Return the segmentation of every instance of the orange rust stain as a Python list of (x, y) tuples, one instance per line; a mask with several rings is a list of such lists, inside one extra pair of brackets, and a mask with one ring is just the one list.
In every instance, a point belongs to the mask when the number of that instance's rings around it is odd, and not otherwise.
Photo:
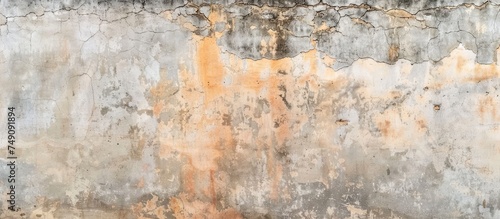
[(201, 84), (205, 93), (205, 103), (207, 103), (222, 95), (224, 91), (223, 79), (225, 74), (225, 70), (220, 58), (220, 51), (218, 46), (214, 37), (207, 37), (200, 40), (198, 46), (196, 54), (197, 56), (197, 66)]

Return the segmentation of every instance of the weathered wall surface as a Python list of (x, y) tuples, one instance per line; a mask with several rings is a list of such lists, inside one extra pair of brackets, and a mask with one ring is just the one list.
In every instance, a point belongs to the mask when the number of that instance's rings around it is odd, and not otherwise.
[[(500, 1), (418, 1), (331, 0), (111, 1), (4, 1), (0, 2), (0, 131), (6, 129), (7, 107), (17, 107), (17, 203), (21, 209), (17, 213), (6, 210), (8, 160), (1, 158), (0, 190), (3, 195), (1, 218), (368, 218), (500, 218), (500, 155), (499, 68), (497, 56), (500, 39)], [(4, 130), (0, 138), (2, 145), (8, 138)]]

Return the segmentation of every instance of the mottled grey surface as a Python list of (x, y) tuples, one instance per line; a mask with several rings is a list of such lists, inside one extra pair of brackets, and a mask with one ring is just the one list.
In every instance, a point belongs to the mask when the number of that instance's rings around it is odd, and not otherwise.
[[(499, 97), (500, 69), (498, 63), (500, 1), (428, 1), (238, 0), (216, 1), (4, 1), (0, 2), (0, 118), (7, 118), (7, 107), (17, 107), (18, 197), (19, 212), (8, 211), (4, 196), (0, 218), (500, 218), (500, 125)], [(1, 157), (0, 192), (7, 193), (7, 160)], [(5, 120), (0, 120), (0, 142), (7, 142)]]
[[(495, 2), (467, 1), (330, 1), (319, 2), (299, 1), (276, 1), (271, 1), (133, 1), (102, 1), (69, 1), (65, 2), (53, 1), (22, 1), (15, 3), (3, 2), (2, 17), (24, 17), (28, 15), (42, 16), (47, 12), (75, 12), (79, 15), (95, 15), (102, 22), (107, 23), (121, 21), (131, 15), (145, 14), (154, 15), (168, 11), (173, 13), (173, 20), (191, 25), (193, 34), (208, 36), (210, 24), (207, 17), (211, 5), (218, 5), (231, 19), (225, 21), (232, 23), (224, 30), (224, 22), (219, 23), (216, 30), (225, 33), (218, 43), (227, 51), (237, 55), (242, 58), (259, 59), (278, 59), (286, 57), (293, 57), (314, 47), (311, 43), (317, 42), (317, 49), (337, 60), (333, 68), (337, 69), (348, 66), (354, 61), (360, 58), (371, 58), (380, 62), (393, 63), (399, 59), (405, 59), (417, 64), (426, 61), (438, 61), (445, 57), (460, 44), (477, 54), (477, 63), (489, 64), (494, 62), (500, 36), (498, 32), (498, 7)], [(268, 40), (274, 36), (278, 48), (275, 53), (263, 52), (260, 40)]]

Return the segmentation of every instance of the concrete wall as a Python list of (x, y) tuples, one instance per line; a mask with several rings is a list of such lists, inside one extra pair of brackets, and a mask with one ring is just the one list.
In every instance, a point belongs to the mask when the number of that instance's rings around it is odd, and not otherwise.
[[(252, 0), (76, 1), (69, 0), (15, 1), (1, 0), (0, 5), (0, 128), (1, 151), (0, 190), (3, 195), (1, 218), (500, 218), (500, 121), (498, 48), (500, 43), (500, 0), (417, 1), (333, 0)], [(20, 210), (14, 213), (7, 209), (8, 186), (7, 133), (8, 107), (16, 107), (16, 143), (17, 148), (16, 203)]]

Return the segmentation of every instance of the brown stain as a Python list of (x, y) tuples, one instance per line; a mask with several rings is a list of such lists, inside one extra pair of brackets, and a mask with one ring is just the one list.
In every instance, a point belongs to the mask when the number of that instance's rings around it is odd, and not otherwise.
[(155, 195), (154, 194), (152, 199), (147, 201), (146, 204), (145, 209), (148, 211), (154, 210), (157, 206), (156, 207), (156, 203), (158, 200), (158, 196)]
[(195, 181), (197, 177), (196, 175), (196, 171), (193, 167), (192, 165), (184, 165), (182, 169), (181, 174), (182, 191), (186, 194), (190, 195), (191, 199), (192, 198), (196, 195), (196, 185)]
[(401, 91), (390, 91), (388, 95), (391, 99), (397, 99), (402, 97), (402, 95)]
[(333, 67), (334, 63), (335, 65), (336, 59), (331, 57), (326, 54), (322, 54), (323, 58), (322, 57), (321, 61), (325, 66), (329, 67)]
[[(181, 171), (181, 190), (180, 194), (176, 196), (171, 206), (177, 218), (203, 218), (207, 216), (210, 218), (220, 218), (216, 215), (233, 212), (233, 215), (239, 215), (236, 211), (226, 211), (227, 209), (217, 209), (219, 191), (216, 189), (220, 187), (224, 189), (225, 185), (217, 185), (215, 177), (219, 171), (219, 167), (218, 162), (222, 159), (228, 159), (232, 158), (227, 154), (233, 152), (236, 145), (233, 131), (231, 126), (225, 125), (225, 119), (231, 119), (231, 114), (229, 110), (226, 106), (219, 104), (222, 100), (217, 98), (197, 95), (197, 90), (203, 90), (205, 93), (214, 91), (221, 92), (216, 94), (217, 97), (224, 97), (224, 89), (220, 89), (216, 86), (206, 86), (202, 83), (193, 82), (188, 74), (180, 77), (182, 84), (187, 85), (191, 89), (182, 88), (179, 92), (181, 99), (181, 108), (191, 117), (190, 121), (185, 123), (183, 129), (183, 134), (174, 136), (160, 138), (160, 158), (166, 158), (174, 156), (178, 153), (178, 158), (184, 161), (184, 165)], [(158, 127), (158, 136), (170, 133), (173, 125), (160, 123)], [(207, 72), (198, 74), (205, 74), (209, 77), (204, 77), (200, 76), (200, 81), (212, 81), (214, 77), (208, 70)], [(204, 99), (203, 104), (198, 107), (199, 99)], [(175, 205), (180, 199), (182, 202), (182, 206)], [(188, 138), (189, 135), (196, 136), (195, 138)], [(188, 81), (192, 82), (190, 86)]]
[(362, 25), (368, 28), (373, 28), (373, 25), (369, 23), (362, 19), (358, 18), (351, 18), (351, 19), (354, 23)]
[[(209, 20), (211, 24), (222, 23), (227, 23), (229, 19), (227, 17), (225, 13), (223, 12), (223, 8), (219, 5), (211, 5), (210, 8), (211, 11), (208, 17), (208, 21)], [(220, 38), (223, 34), (223, 32), (219, 32), (215, 31), (215, 25), (211, 25), (212, 32), (216, 38)]]
[(478, 83), (482, 81), (487, 80), (494, 78), (498, 78), (499, 73), (498, 68), (495, 64), (486, 65), (476, 64), (475, 63), (474, 70), (474, 75), (468, 80), (472, 82)]
[(278, 200), (280, 197), (281, 191), (280, 186), (281, 188), (281, 183), (283, 175), (283, 165), (279, 163), (277, 163), (274, 168), (274, 170), (270, 173), (273, 173), (272, 178), (271, 192), (270, 196), (271, 200)]
[(425, 120), (424, 119), (420, 119), (416, 121), (417, 127), (420, 133), (421, 132), (425, 132), (427, 129), (427, 124)]
[[(131, 206), (131, 210), (133, 215), (137, 218), (145, 218), (143, 219), (149, 218), (148, 215), (154, 215), (159, 219), (164, 219), (166, 218), (165, 214), (166, 210), (165, 208), (166, 206), (161, 205), (161, 201), (159, 197), (153, 193), (153, 197), (145, 202), (146, 203), (140, 202), (138, 202), (138, 203)], [(124, 214), (123, 217), (117, 217), (120, 218), (127, 218)]]
[(146, 137), (143, 136), (139, 134), (139, 128), (136, 126), (131, 126), (129, 130), (128, 135), (132, 142), (130, 150), (129, 155), (132, 159), (135, 159), (140, 160), (143, 154), (143, 151), (146, 146)]
[(493, 64), (489, 65), (478, 64), (474, 62), (474, 57), (472, 53), (461, 46), (458, 47), (450, 53), (450, 57), (447, 57), (442, 60), (442, 64), (431, 68), (431, 72), (427, 86), (430, 90), (437, 90), (454, 84), (467, 83), (476, 83), (493, 78), (498, 77), (498, 73), (497, 66)]
[(243, 217), (239, 212), (234, 209), (230, 208), (223, 211), (218, 214), (219, 218), (238, 219), (243, 219)]
[[(275, 151), (283, 146), (286, 141), (291, 136), (290, 125), (290, 111), (289, 107), (293, 108), (292, 98), (295, 82), (292, 75), (293, 65), (292, 59), (288, 58), (274, 60), (269, 60), (265, 59), (261, 60), (233, 60), (231, 68), (241, 70), (243, 73), (236, 76), (237, 86), (232, 88), (232, 92), (252, 93), (255, 95), (262, 94), (263, 91), (268, 91), (265, 99), (269, 101), (270, 113), (270, 117), (266, 116), (258, 120), (261, 125), (260, 132), (262, 136), (257, 138), (264, 138), (264, 136), (268, 136), (267, 140), (261, 141), (257, 141), (258, 147), (266, 150), (266, 160), (267, 162), (266, 169), (271, 181), (270, 199), (275, 200), (279, 198), (283, 167), (276, 157)], [(310, 62), (311, 70), (312, 75), (316, 70), (316, 57), (315, 52), (310, 52), (304, 55), (304, 59)], [(268, 72), (268, 76), (263, 78), (261, 76), (263, 72)]]
[(388, 137), (392, 135), (391, 122), (387, 120), (383, 121), (385, 122), (380, 122), (378, 123), (378, 127), (380, 131), (384, 137)]
[(176, 197), (173, 197), (169, 199), (169, 209), (172, 213), (175, 218), (185, 218), (184, 216), (183, 207), (183, 203), (181, 199)]
[(141, 178), (137, 184), (136, 185), (137, 188), (143, 188), (145, 183), (144, 181), (144, 177), (141, 177)]
[[(220, 145), (222, 141), (227, 145), (233, 145), (232, 132), (230, 127), (224, 125), (224, 119), (214, 112), (220, 109), (218, 101), (206, 101), (202, 107), (198, 107), (201, 98), (207, 100), (200, 95), (202, 90), (206, 94), (219, 89), (218, 85), (204, 86), (208, 83), (197, 83), (197, 78), (185, 70), (185, 68), (181, 68), (179, 74), (179, 78), (181, 85), (178, 96), (179, 104), (167, 106), (178, 109), (180, 113), (176, 117), (182, 124), (181, 129), (183, 134), (175, 136), (169, 134), (174, 127), (172, 123), (160, 123), (157, 130), (157, 136), (166, 136), (160, 138), (160, 157), (165, 159), (176, 153), (181, 157), (188, 161), (190, 167), (185, 170), (190, 174), (183, 177), (187, 182), (200, 172), (208, 171), (217, 169), (217, 159), (222, 156)], [(220, 62), (216, 65), (211, 64), (208, 69), (204, 69), (203, 66), (198, 66), (201, 72), (197, 73), (204, 75), (199, 77), (201, 81), (221, 80), (220, 74), (214, 74), (211, 70), (216, 70), (221, 68), (220, 60), (216, 57), (213, 61)], [(206, 49), (213, 50), (216, 45), (214, 39), (200, 42), (200, 50)], [(201, 65), (207, 64), (206, 62), (211, 60), (201, 60), (208, 56), (207, 54), (200, 56)], [(219, 124), (207, 133), (207, 127), (213, 124)], [(188, 186), (187, 190), (192, 194), (197, 192), (189, 188), (193, 186)], [(191, 140), (186, 137), (191, 134), (197, 137)], [(225, 114), (230, 115), (227, 111)], [(200, 175), (205, 177), (205, 174)]]
[[(287, 59), (275, 60), (271, 60), (270, 66), (271, 68), (271, 76), (269, 79), (268, 87), (269, 92), (267, 97), (270, 103), (271, 110), (271, 114), (274, 120), (282, 120), (284, 124), (282, 124), (277, 128), (276, 135), (278, 145), (282, 145), (289, 135), (289, 125), (290, 111), (287, 106), (283, 99), (290, 103), (292, 108), (294, 107), (290, 100), (290, 96), (293, 95), (292, 91), (294, 87), (295, 82), (291, 74), (293, 64), (291, 59)], [(286, 93), (283, 90), (284, 87), (287, 90)], [(282, 74), (279, 72), (284, 72), (287, 74)]]
[[(245, 60), (246, 69), (243, 74), (237, 76), (237, 87), (233, 87), (231, 92), (244, 91), (248, 91), (257, 93), (261, 92), (264, 88), (267, 89), (267, 100), (269, 101), (271, 110), (272, 120), (275, 121), (279, 120), (288, 123), (288, 111), (286, 104), (283, 101), (281, 96), (285, 95), (282, 89), (283, 87), (288, 90), (284, 98), (288, 100), (290, 97), (294, 82), (291, 75), (293, 64), (291, 58), (283, 58), (285, 59), (273, 60)], [(279, 126), (276, 131), (278, 144), (282, 144), (289, 134), (287, 130), (288, 124), (284, 124)], [(262, 79), (260, 75), (263, 72), (269, 72), (269, 77)], [(244, 69), (240, 66), (244, 63), (235, 62), (235, 69)], [(273, 127), (272, 121), (270, 121), (269, 121)]]
[(141, 214), (143, 208), (143, 204), (142, 203), (138, 203), (133, 205), (132, 204), (131, 209), (132, 213), (136, 216), (142, 215)]
[(328, 81), (321, 83), (321, 88), (326, 92), (331, 92), (338, 91), (347, 86), (349, 82), (347, 78), (342, 77), (335, 80)]
[(316, 74), (317, 72), (318, 63), (319, 61), (317, 55), (317, 50), (315, 49), (313, 50), (311, 50), (305, 53), (303, 53), (304, 58), (306, 62), (308, 62), (310, 66), (309, 73)]
[[(47, 71), (51, 71), (55, 72), (56, 70), (62, 66), (66, 66), (67, 64), (66, 63), (70, 62), (72, 51), (70, 50), (74, 49), (70, 46), (71, 42), (68, 39), (64, 38), (59, 40), (62, 40), (57, 42), (59, 46), (51, 52), (52, 54), (46, 56), (45, 60), (41, 64), (40, 68), (42, 68)], [(85, 72), (80, 72), (76, 74), (80, 74)]]
[(217, 5), (211, 5), (210, 10), (211, 10), (209, 16), (208, 15), (208, 20), (213, 24), (217, 22), (223, 22), (227, 21), (227, 19), (225, 15), (222, 11), (222, 7)]
[(338, 119), (335, 123), (340, 126), (344, 126), (348, 125), (349, 121), (350, 120)]
[(291, 129), (294, 120), (291, 114), (294, 110), (296, 106), (294, 104), (291, 97), (293, 93), (294, 86), (296, 82), (291, 75), (293, 68), (293, 64), (291, 59), (283, 59), (279, 60), (271, 60), (269, 64), (270, 65), (271, 75), (268, 81), (268, 94), (267, 98), (270, 104), (271, 122), (276, 124), (267, 124), (273, 128), (275, 142), (269, 142), (270, 147), (267, 152), (267, 171), (271, 181), (271, 187), (270, 200), (278, 200), (280, 192), (281, 183), (283, 172), (283, 166), (277, 158), (276, 151), (278, 151), (284, 147), (287, 140), (291, 138), (292, 134)]
[(488, 96), (487, 97), (481, 98), (479, 102), (478, 111), (479, 114), (482, 121), (487, 120), (497, 120), (497, 106), (493, 98), (494, 97)]
[(265, 79), (261, 79), (261, 72), (265, 71), (267, 67), (266, 62), (262, 61), (247, 60), (243, 60), (239, 59), (233, 55), (232, 54), (231, 59), (230, 58), (232, 67), (235, 71), (242, 72), (242, 74), (238, 74), (235, 79), (236, 85), (246, 90), (253, 92), (259, 92), (266, 84)]
[(496, 64), (491, 64), (487, 65), (476, 63), (471, 63), (474, 61), (468, 59), (461, 54), (457, 54), (456, 57), (456, 61), (455, 68), (457, 73), (464, 77), (463, 82), (470, 82), (477, 83), (494, 78), (498, 78), (500, 72)]
[[(228, 152), (233, 150), (235, 146), (235, 142), (231, 127), (223, 125), (223, 118), (212, 115), (207, 115), (186, 125), (186, 134), (190, 134), (194, 133), (197, 138), (191, 139), (186, 139), (186, 136), (178, 136), (175, 138), (160, 138), (160, 158), (168, 158), (173, 152), (177, 152), (188, 161), (188, 168), (182, 172), (192, 173), (183, 177), (185, 179), (193, 178), (194, 172), (195, 170), (203, 173), (207, 171), (214, 171), (218, 169), (217, 160), (218, 159), (223, 156), (223, 152)], [(158, 128), (159, 130), (159, 134), (167, 132), (172, 128), (161, 123)], [(217, 125), (208, 132), (206, 132), (206, 127), (209, 125)], [(197, 113), (203, 114), (203, 110)]]
[(410, 18), (415, 17), (412, 14), (404, 10), (398, 9), (393, 9), (386, 12), (386, 14), (390, 16), (402, 18)]
[(426, 116), (417, 110), (407, 106), (401, 106), (401, 107), (389, 109), (382, 114), (375, 116), (374, 122), (379, 131), (381, 139), (384, 143), (384, 146), (391, 147), (400, 147), (404, 148), (411, 147), (412, 143), (410, 142), (419, 141), (426, 136), (428, 129), (428, 125), (426, 120)]
[(160, 113), (163, 111), (164, 107), (164, 103), (161, 101), (159, 101), (155, 103), (153, 107), (153, 114), (155, 117), (159, 117)]
[[(270, 78), (269, 83), (271, 85), (267, 88), (269, 89), (268, 98), (270, 105), (271, 111), (272, 121), (268, 121), (275, 123), (271, 126), (275, 127), (274, 131), (277, 144), (278, 148), (283, 144), (290, 134), (289, 129), (290, 122), (289, 118), (289, 114), (287, 106), (285, 102), (283, 102), (287, 100), (287, 96), (291, 95), (289, 86), (286, 93), (280, 87), (286, 87), (278, 77), (275, 76)], [(278, 127), (275, 126), (278, 125)]]
[(69, 45), (71, 43), (67, 40), (63, 40), (61, 50), (62, 56), (60, 56), (64, 58), (63, 59), (62, 61), (65, 63), (68, 62), (71, 57), (71, 53), (70, 49), (71, 49)]
[[(230, 62), (232, 63), (231, 69), (239, 70), (243, 74), (238, 74), (237, 81), (238, 87), (233, 87), (233, 92), (246, 93), (251, 96), (255, 95), (266, 94), (265, 99), (269, 102), (270, 114), (256, 120), (258, 122), (260, 129), (257, 141), (258, 151), (265, 150), (266, 170), (270, 180), (270, 192), (269, 196), (271, 200), (279, 200), (281, 192), (286, 192), (281, 187), (284, 165), (275, 151), (281, 150), (287, 140), (292, 138), (294, 132), (292, 126), (299, 126), (307, 122), (307, 115), (291, 114), (294, 112), (300, 112), (297, 108), (297, 94), (293, 91), (298, 91), (297, 86), (308, 86), (310, 91), (319, 92), (322, 83), (317, 82), (318, 63), (323, 64), (318, 56), (316, 49), (299, 55), (303, 60), (309, 64), (309, 68), (298, 77), (293, 75), (293, 70), (294, 64), (292, 59), (288, 58), (276, 60), (239, 60), (236, 58)], [(340, 88), (341, 82), (335, 80), (335, 90)], [(268, 76), (262, 77), (262, 72), (267, 72)]]
[[(153, 110), (155, 115), (160, 115), (165, 108), (173, 108), (183, 111), (190, 119), (183, 124), (182, 135), (167, 135), (176, 129), (173, 123), (159, 123), (157, 136), (165, 136), (160, 138), (160, 159), (177, 158), (184, 163), (181, 172), (181, 189), (178, 195), (170, 198), (169, 208), (176, 218), (241, 218), (241, 214), (233, 209), (220, 209), (220, 200), (225, 185), (216, 179), (222, 172), (219, 168), (219, 163), (233, 159), (232, 154), (235, 150), (238, 136), (233, 129), (234, 124), (228, 125), (224, 119), (232, 119), (234, 113), (227, 107), (227, 103), (234, 104), (242, 104), (234, 100), (234, 93), (241, 95), (240, 99), (247, 99), (250, 104), (255, 103), (253, 98), (260, 98), (269, 101), (269, 113), (253, 119), (259, 126), (258, 134), (251, 141), (257, 142), (257, 147), (265, 151), (261, 156), (249, 158), (265, 160), (267, 175), (270, 182), (270, 188), (269, 199), (278, 200), (280, 195), (287, 190), (281, 186), (286, 164), (280, 156), (277, 151), (282, 151), (286, 143), (301, 126), (307, 122), (308, 115), (297, 115), (302, 112), (297, 107), (296, 86), (308, 85), (311, 90), (318, 92), (322, 89), (330, 89), (337, 90), (345, 84), (347, 80), (334, 80), (331, 86), (323, 86), (324, 82), (318, 82), (317, 75), (320, 61), (315, 50), (300, 55), (311, 67), (302, 75), (298, 77), (292, 75), (294, 66), (293, 60), (289, 58), (274, 60), (242, 60), (235, 56), (229, 55), (229, 66), (223, 66), (220, 52), (216, 42), (216, 37), (208, 37), (198, 41), (196, 56), (196, 74), (192, 74), (184, 70), (180, 70), (179, 77), (181, 86), (179, 92), (176, 96), (179, 103), (174, 106), (164, 100), (161, 94), (155, 93), (158, 99), (159, 109)], [(221, 84), (226, 74), (226, 69), (232, 72), (238, 72), (234, 76), (232, 85), (228, 86)], [(274, 121), (279, 121), (279, 126), (275, 127)], [(264, 72), (268, 72), (268, 76), (262, 77)], [(204, 104), (199, 105), (201, 98)], [(189, 134), (196, 138), (188, 138)], [(164, 89), (158, 86), (158, 90)], [(204, 96), (199, 95), (202, 91)], [(286, 88), (286, 97), (284, 92)]]
[(167, 71), (165, 68), (161, 68), (160, 71), (160, 79), (158, 83), (149, 90), (154, 105), (153, 106), (153, 114), (157, 119), (165, 107), (165, 102), (170, 95), (172, 95), (172, 91), (171, 90), (172, 84), (166, 79), (167, 77)]
[(392, 44), (389, 49), (388, 52), (388, 58), (391, 63), (395, 63), (398, 60), (399, 56), (399, 47), (396, 45)]
[[(307, 122), (308, 115), (300, 115), (296, 104), (298, 99), (295, 95), (294, 91), (298, 91), (297, 86), (303, 87), (307, 84), (310, 91), (314, 91), (319, 92), (320, 88), (324, 84), (317, 81), (318, 63), (321, 63), (316, 50), (312, 50), (301, 55), (304, 61), (309, 64), (309, 68), (300, 77), (292, 76), (294, 64), (292, 59), (287, 58), (276, 60), (270, 60), (248, 61), (247, 67), (249, 75), (260, 75), (264, 71), (269, 71), (269, 78), (262, 80), (256, 80), (252, 78), (251, 82), (258, 81), (259, 85), (241, 86), (245, 88), (250, 87), (256, 89), (253, 91), (258, 92), (265, 88), (268, 92), (267, 99), (270, 105), (270, 109), (271, 119), (263, 118), (261, 129), (263, 132), (272, 133), (274, 138), (258, 142), (266, 151), (267, 171), (271, 181), (270, 200), (276, 200), (282, 198), (280, 194), (286, 193), (286, 189), (281, 187), (283, 174), (283, 170), (286, 166), (280, 158), (276, 151), (282, 150), (287, 140), (293, 138), (294, 126), (298, 127)], [(335, 84), (334, 90), (338, 90), (345, 81), (336, 80), (332, 82)], [(285, 95), (283, 87), (286, 89), (286, 97), (282, 98)], [(273, 124), (273, 121), (278, 121), (278, 125)], [(242, 77), (243, 84), (246, 78)], [(283, 99), (289, 103), (287, 106)], [(326, 86), (322, 88), (328, 89)]]
[(205, 103), (211, 102), (216, 98), (222, 95), (224, 91), (223, 79), (225, 74), (225, 70), (220, 58), (220, 51), (218, 45), (217, 47), (216, 38), (212, 37), (207, 37), (200, 40), (198, 44), (196, 55), (197, 66), (198, 70), (197, 73), (200, 78), (200, 82), (203, 88), (204, 93), (205, 97)]
[(160, 207), (156, 208), (153, 212), (153, 214), (159, 219), (166, 219), (165, 215), (164, 217), (165, 213), (165, 208), (163, 207)]
[(233, 208), (229, 208), (222, 210), (218, 211), (214, 206), (197, 200), (193, 201), (187, 199), (185, 195), (182, 194), (175, 197), (170, 198), (169, 201), (168, 210), (172, 213), (174, 217), (179, 219), (204, 218), (226, 218), (243, 219), (242, 215), (236, 210)]
[[(253, 92), (258, 92), (265, 88), (269, 87), (272, 81), (270, 80), (274, 73), (277, 73), (283, 75), (292, 74), (293, 61), (289, 58), (285, 58), (277, 60), (272, 60), (264, 59), (260, 60), (240, 59), (231, 54), (230, 59), (231, 64), (230, 68), (237, 72), (241, 72), (243, 73), (235, 76), (236, 86), (231, 88), (240, 91), (243, 89), (247, 89)], [(301, 54), (304, 60), (309, 64), (309, 68), (307, 72), (304, 72), (304, 77), (299, 78), (298, 80), (305, 78), (310, 78), (310, 76), (318, 73), (318, 63), (322, 63), (320, 58), (317, 57), (317, 50), (314, 49)], [(265, 78), (261, 78), (262, 72), (269, 72), (269, 77)], [(333, 72), (331, 68), (326, 68), (325, 71), (329, 72)]]
[(212, 205), (216, 206), (217, 204), (217, 198), (215, 181), (214, 170), (210, 170), (210, 181), (209, 186)]
[(456, 61), (456, 68), (457, 72), (461, 73), (464, 69), (464, 65), (465, 66), (467, 61), (462, 55), (458, 55)]

